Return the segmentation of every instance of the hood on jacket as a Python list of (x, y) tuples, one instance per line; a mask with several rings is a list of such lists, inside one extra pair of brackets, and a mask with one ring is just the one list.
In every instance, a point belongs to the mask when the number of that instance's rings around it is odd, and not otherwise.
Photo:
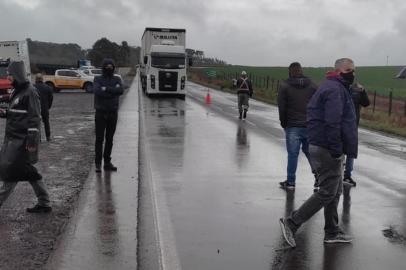
[(13, 76), (14, 80), (15, 80), (16, 84), (21, 85), (27, 83), (28, 81), (27, 75), (25, 69), (24, 62), (22, 61), (12, 61), (9, 65), (7, 70), (9, 75)]
[(291, 77), (286, 80), (286, 83), (293, 87), (298, 88), (304, 88), (308, 87), (311, 83), (311, 81), (308, 77), (302, 76), (304, 77)]
[[(102, 74), (105, 76), (110, 76), (110, 77), (114, 75), (115, 66), (114, 61), (113, 59), (109, 58), (105, 58), (102, 63)], [(109, 65), (110, 63), (113, 67), (112, 71), (111, 72), (108, 68), (107, 70), (107, 65)]]
[(341, 82), (348, 90), (351, 84), (346, 81), (341, 75), (340, 72), (334, 71), (328, 71), (326, 74), (326, 79), (336, 79), (340, 82)]

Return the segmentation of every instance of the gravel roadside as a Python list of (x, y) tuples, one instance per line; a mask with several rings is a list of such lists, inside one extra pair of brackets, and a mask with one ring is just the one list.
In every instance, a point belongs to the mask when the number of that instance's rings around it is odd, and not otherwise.
[[(54, 139), (50, 142), (42, 142), (40, 148), (40, 160), (36, 166), (42, 175), (48, 187), (52, 202), (53, 210), (51, 214), (32, 214), (26, 213), (25, 209), (36, 203), (36, 198), (29, 184), (25, 182), (19, 183), (14, 192), (0, 209), (0, 270), (33, 269), (42, 269), (55, 246), (57, 240), (65, 228), (93, 162), (94, 150), (94, 120), (93, 95), (79, 92), (63, 92), (54, 95), (54, 103), (50, 113), (51, 132)], [(5, 121), (0, 119), (0, 140), (2, 141), (4, 134)]]

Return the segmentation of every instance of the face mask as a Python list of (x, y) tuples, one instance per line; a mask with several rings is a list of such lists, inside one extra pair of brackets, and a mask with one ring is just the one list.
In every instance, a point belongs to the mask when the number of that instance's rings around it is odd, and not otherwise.
[(340, 74), (343, 79), (348, 83), (351, 85), (354, 81), (355, 78), (354, 73), (355, 72), (350, 72), (346, 73), (342, 73)]
[(105, 68), (104, 71), (105, 74), (109, 76), (112, 76), (114, 74), (114, 70), (110, 68)]

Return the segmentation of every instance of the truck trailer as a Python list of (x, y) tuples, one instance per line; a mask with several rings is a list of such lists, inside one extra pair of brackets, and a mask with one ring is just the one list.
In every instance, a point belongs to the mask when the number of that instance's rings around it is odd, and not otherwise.
[(162, 94), (179, 96), (184, 99), (185, 95), (187, 75), (186, 70), (187, 66), (186, 41), (186, 29), (156, 28), (146, 28), (143, 34), (141, 42), (140, 59), (141, 63), (140, 68), (141, 87), (147, 96)]

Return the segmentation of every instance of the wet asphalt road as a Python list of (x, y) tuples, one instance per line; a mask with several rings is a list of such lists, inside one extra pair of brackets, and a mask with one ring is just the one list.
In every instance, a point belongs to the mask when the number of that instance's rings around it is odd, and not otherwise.
[(148, 160), (149, 179), (152, 198), (159, 254), (164, 269), (231, 269), (235, 270), (292, 269), (406, 269), (406, 141), (381, 135), (370, 131), (360, 130), (360, 154), (355, 163), (354, 177), (358, 183), (357, 188), (347, 189), (340, 203), (339, 214), (342, 228), (355, 237), (353, 244), (323, 245), (323, 231), (324, 221), (322, 212), (318, 213), (297, 232), (297, 249), (286, 249), (278, 223), (278, 218), (288, 214), (312, 194), (313, 177), (305, 159), (301, 155), (298, 168), (296, 192), (287, 192), (278, 188), (278, 182), (285, 179), (286, 155), (283, 132), (280, 127), (275, 107), (251, 100), (247, 121), (241, 122), (237, 119), (236, 96), (211, 90), (212, 105), (203, 104), (207, 88), (190, 83), (186, 100), (166, 98), (153, 99), (141, 97), (145, 155), (139, 158)]

